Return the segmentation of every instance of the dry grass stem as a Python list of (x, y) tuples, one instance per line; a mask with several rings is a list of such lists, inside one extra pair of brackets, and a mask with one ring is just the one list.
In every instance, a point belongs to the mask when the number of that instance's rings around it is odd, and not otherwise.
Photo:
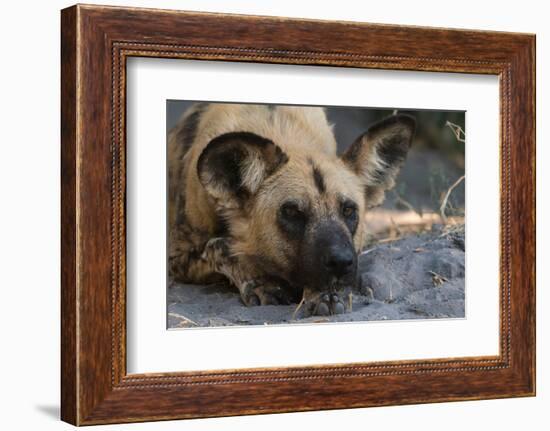
[(453, 183), (447, 191), (442, 201), (440, 208), (440, 214), (443, 221), (445, 224), (447, 221), (447, 216), (446, 218), (445, 212), (448, 202), (448, 200), (453, 190), (466, 178), (463, 174), (462, 176)]
[[(199, 326), (198, 323), (197, 323), (190, 319), (182, 315), (174, 313), (169, 313), (169, 316), (183, 320), (185, 322), (190, 324), (194, 326)], [(178, 326), (182, 327), (181, 323), (183, 323), (182, 321)]]
[(395, 194), (396, 198), (396, 202), (405, 207), (409, 210), (414, 212), (420, 216), (421, 218), (422, 216), (422, 210), (420, 210), (416, 209), (413, 205), (402, 197), (397, 194)]
[(450, 235), (456, 234), (460, 234), (464, 235), (465, 233), (465, 227), (464, 222), (460, 222), (462, 223), (455, 223), (444, 226), (443, 230), (439, 238), (447, 237)]
[(298, 312), (301, 308), (303, 305), (305, 301), (305, 297), (303, 296), (301, 300), (294, 311), (292, 316), (292, 320), (296, 320), (296, 316)]
[(428, 271), (428, 273), (432, 275), (432, 281), (435, 287), (436, 286), (437, 287), (442, 285), (443, 283), (448, 281), (446, 278), (437, 273), (433, 271)]
[(465, 143), (465, 133), (463, 129), (458, 125), (447, 120), (446, 124), (451, 130), (459, 142)]

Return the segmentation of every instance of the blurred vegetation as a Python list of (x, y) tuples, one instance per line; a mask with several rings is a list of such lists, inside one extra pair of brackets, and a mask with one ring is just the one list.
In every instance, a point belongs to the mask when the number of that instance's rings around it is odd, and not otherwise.
[[(449, 189), (465, 173), (465, 146), (464, 139), (457, 139), (456, 126), (465, 131), (465, 111), (416, 110), (396, 109), (353, 108), (329, 107), (326, 114), (335, 127), (335, 133), (339, 146), (339, 153), (343, 151), (372, 124), (395, 113), (406, 113), (416, 118), (417, 126), (415, 138), (407, 159), (396, 182), (396, 186), (387, 196), (383, 208), (399, 210), (413, 210), (421, 215), (425, 212), (439, 212), (442, 201)], [(465, 186), (463, 180), (448, 197), (446, 208), (446, 216), (464, 216), (465, 196)]]

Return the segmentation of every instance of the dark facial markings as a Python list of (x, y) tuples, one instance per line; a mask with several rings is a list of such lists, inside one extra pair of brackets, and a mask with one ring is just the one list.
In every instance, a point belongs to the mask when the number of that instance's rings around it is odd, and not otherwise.
[(303, 237), (308, 218), (306, 211), (302, 210), (297, 202), (292, 201), (284, 202), (279, 209), (277, 216), (277, 222), (279, 227), (288, 238), (292, 240), (298, 240)]
[(308, 230), (308, 236), (304, 238), (300, 256), (300, 263), (296, 270), (297, 281), (310, 288), (317, 291), (333, 291), (344, 285), (350, 286), (354, 281), (356, 274), (356, 254), (351, 237), (341, 220), (333, 218), (327, 218), (322, 220)]
[(343, 220), (350, 232), (353, 237), (357, 229), (359, 220), (357, 204), (349, 199), (344, 198), (341, 202), (341, 209), (340, 209)]
[(326, 190), (326, 188), (323, 176), (320, 170), (315, 166), (313, 166), (312, 171), (313, 169), (313, 174), (314, 182), (320, 194), (323, 194)]
[(326, 191), (326, 187), (323, 174), (322, 173), (318, 166), (316, 166), (312, 159), (308, 159), (308, 161), (312, 168), (312, 173), (314, 181), (314, 183), (319, 193), (322, 194)]

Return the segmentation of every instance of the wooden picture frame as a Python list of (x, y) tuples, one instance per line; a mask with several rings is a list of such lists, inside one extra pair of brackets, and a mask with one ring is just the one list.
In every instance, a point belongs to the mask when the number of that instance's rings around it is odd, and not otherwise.
[[(525, 396), (535, 395), (535, 35), (247, 16), (79, 5), (62, 10), (61, 36), (62, 178), (62, 235), (61, 416), (64, 421), (80, 425), (360, 407)], [(500, 224), (500, 354), (495, 356), (320, 366), (128, 375), (126, 371), (125, 270), (125, 134), (126, 60), (132, 56), (314, 65), (401, 70), (455, 72), (499, 75), (500, 86), (501, 213)]]

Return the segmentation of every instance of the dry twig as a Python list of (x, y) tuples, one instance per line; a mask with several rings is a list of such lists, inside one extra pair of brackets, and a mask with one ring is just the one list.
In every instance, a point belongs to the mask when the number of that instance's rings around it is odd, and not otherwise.
[(396, 197), (396, 203), (397, 203), (405, 207), (411, 211), (416, 213), (417, 214), (421, 217), (423, 216), (422, 210), (417, 210), (413, 205), (398, 194), (394, 193)]
[[(198, 323), (197, 323), (190, 319), (180, 314), (174, 313), (169, 313), (169, 316), (183, 320), (185, 322), (190, 324), (194, 326), (199, 326)], [(180, 322), (179, 326), (181, 327), (181, 324), (184, 322)]]
[(442, 201), (440, 208), (440, 214), (443, 221), (445, 223), (447, 222), (447, 218), (445, 214), (445, 210), (447, 206), (448, 202), (448, 200), (453, 190), (466, 178), (463, 174), (458, 180), (453, 183), (447, 191)]
[(459, 142), (465, 143), (465, 133), (463, 129), (458, 125), (447, 120), (446, 124), (451, 130)]
[(299, 303), (294, 311), (292, 316), (292, 320), (296, 320), (296, 316), (299, 310), (300, 310), (303, 305), (305, 301), (305, 297), (302, 297), (301, 301)]
[(428, 271), (428, 273), (432, 275), (432, 281), (435, 287), (442, 285), (443, 283), (448, 281), (446, 278), (441, 275), (436, 273), (433, 271)]

